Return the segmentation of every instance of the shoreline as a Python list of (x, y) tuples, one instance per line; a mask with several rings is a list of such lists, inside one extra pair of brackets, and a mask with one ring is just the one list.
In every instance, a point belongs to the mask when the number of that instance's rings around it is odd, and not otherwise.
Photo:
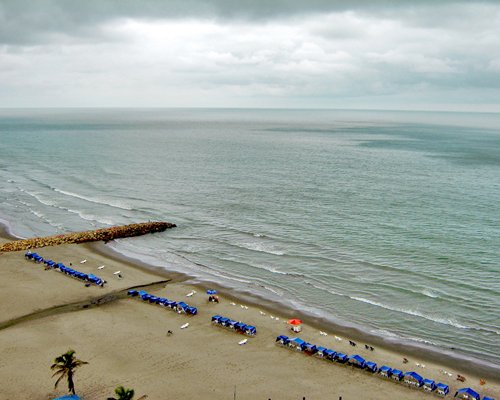
[[(142, 271), (159, 275), (174, 283), (181, 283), (205, 290), (209, 288), (215, 289), (226, 298), (234, 302), (244, 302), (270, 313), (278, 314), (290, 318), (299, 318), (312, 327), (323, 331), (327, 330), (356, 341), (365, 342), (384, 349), (406, 355), (408, 357), (418, 358), (428, 362), (438, 363), (448, 368), (454, 368), (460, 364), (460, 370), (466, 373), (478, 374), (489, 379), (497, 379), (500, 375), (500, 365), (474, 356), (455, 352), (451, 349), (445, 349), (423, 343), (414, 342), (400, 338), (385, 338), (370, 332), (363, 332), (362, 327), (343, 325), (332, 321), (323, 316), (313, 315), (297, 310), (286, 304), (267, 299), (257, 294), (244, 291), (236, 291), (218, 282), (203, 280), (189, 274), (175, 271), (169, 271), (162, 267), (152, 265), (138, 259), (122, 254), (101, 241), (77, 244), (95, 254), (104, 256)], [(6, 221), (0, 219), (0, 237), (9, 240), (22, 239), (10, 231)]]
[(369, 332), (364, 332), (358, 327), (342, 325), (331, 321), (324, 317), (312, 315), (292, 308), (284, 304), (263, 298), (257, 294), (240, 291), (236, 292), (231, 289), (217, 282), (203, 280), (185, 273), (169, 271), (161, 267), (153, 266), (142, 261), (125, 255), (100, 242), (85, 245), (97, 253), (146, 271), (153, 271), (166, 278), (172, 279), (172, 282), (181, 282), (204, 290), (211, 288), (218, 290), (224, 297), (236, 302), (244, 302), (272, 313), (282, 315), (288, 318), (297, 318), (301, 319), (310, 326), (322, 331), (327, 330), (358, 341), (370, 343), (376, 346), (413, 357), (417, 357), (426, 361), (438, 363), (449, 368), (455, 368), (459, 362), (461, 370), (467, 373), (479, 374), (490, 379), (497, 379), (500, 375), (500, 366), (489, 361), (470, 356), (454, 353), (452, 349), (443, 349), (422, 343), (406, 342), (402, 339), (385, 338)]
[[(0, 366), (0, 376), (6, 383), (7, 398), (15, 398), (19, 387), (41, 399), (53, 398), (60, 389), (45, 397), (39, 396), (40, 392), (53, 387), (46, 370), (53, 357), (69, 347), (90, 364), (80, 371), (77, 386), (87, 400), (104, 398), (114, 385), (124, 384), (135, 389), (138, 394), (146, 393), (153, 398), (162, 398), (165, 393), (174, 398), (226, 398), (238, 386), (238, 396), (244, 398), (333, 398), (337, 397), (393, 400), (430, 398), (420, 390), (413, 390), (402, 384), (395, 384), (366, 372), (279, 348), (274, 342), (277, 335), (293, 336), (285, 322), (288, 316), (298, 317), (301, 313), (247, 293), (238, 292), (207, 282), (199, 282), (185, 274), (168, 272), (118, 253), (103, 243), (53, 246), (40, 249), (40, 255), (64, 262), (72, 261), (76, 268), (85, 272), (96, 271), (99, 265), (106, 264), (106, 268), (97, 272), (110, 282), (104, 287), (85, 287), (81, 282), (24, 260), (24, 252), (2, 253), (0, 257), (1, 269), (3, 319), (20, 321), (0, 330), (0, 347), (5, 348), (5, 367)], [(451, 396), (457, 388), (471, 386), (482, 394), (497, 397), (500, 392), (498, 375), (482, 373), (476, 368), (467, 371), (463, 362), (460, 367), (446, 368), (453, 376), (442, 376), (443, 356), (438, 353), (434, 362), (422, 352), (411, 355), (388, 343), (378, 344), (361, 333), (358, 340), (353, 330), (341, 331), (320, 318), (306, 316), (300, 337), (310, 342), (350, 354), (358, 354), (367, 359), (407, 371), (416, 371), (426, 377), (449, 384)], [(110, 297), (119, 290), (162, 281), (161, 277), (173, 279), (146, 290), (152, 294), (186, 302), (198, 308), (199, 315), (192, 317), (183, 316), (162, 307), (125, 296), (116, 296), (111, 301), (83, 307), (98, 298)], [(255, 325), (259, 333), (244, 346), (237, 346), (241, 336), (210, 324), (210, 318), (214, 313)], [(23, 315), (39, 314), (55, 306), (66, 307), (74, 304), (83, 305), (71, 310), (23, 319)], [(206, 287), (220, 289), (221, 304), (207, 303)], [(21, 366), (29, 361), (34, 378), (27, 383)], [(464, 384), (455, 380), (455, 374), (468, 375)], [(365, 342), (376, 347), (374, 353), (364, 349)], [(119, 268), (124, 278), (119, 280), (112, 272)], [(487, 386), (479, 386), (479, 378), (487, 378)], [(191, 326), (184, 331), (179, 328), (188, 320)], [(351, 347), (348, 342), (352, 339), (359, 342), (357, 347)], [(175, 333), (172, 337), (165, 337), (167, 328)], [(198, 293), (190, 297), (185, 296), (195, 288)], [(168, 384), (160, 379), (165, 374), (169, 375)], [(417, 367), (423, 360), (426, 364), (425, 370)], [(328, 337), (322, 336), (317, 329), (328, 332)], [(403, 356), (411, 360), (403, 366)], [(337, 333), (342, 341), (335, 341)], [(24, 285), (15, 285), (21, 279)]]

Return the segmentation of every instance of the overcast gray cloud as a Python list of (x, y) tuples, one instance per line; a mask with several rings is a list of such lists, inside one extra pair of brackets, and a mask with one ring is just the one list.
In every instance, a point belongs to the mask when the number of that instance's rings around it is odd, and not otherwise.
[(0, 106), (202, 106), (445, 109), (491, 111), (500, 111), (500, 5), (495, 2), (471, 2), (441, 1), (437, 7), (432, 1), (407, 2), (403, 1), (248, 1), (108, 1), (10, 1), (0, 0)]

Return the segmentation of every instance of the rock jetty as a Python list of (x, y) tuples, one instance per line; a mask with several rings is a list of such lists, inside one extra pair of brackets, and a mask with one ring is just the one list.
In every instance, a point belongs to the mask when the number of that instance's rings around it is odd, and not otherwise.
[(37, 238), (19, 240), (6, 243), (0, 246), (0, 252), (18, 251), (57, 245), (101, 241), (109, 241), (115, 239), (144, 235), (150, 233), (161, 232), (171, 228), (176, 227), (176, 225), (168, 222), (146, 222), (140, 223), (113, 227), (81, 232), (63, 234)]

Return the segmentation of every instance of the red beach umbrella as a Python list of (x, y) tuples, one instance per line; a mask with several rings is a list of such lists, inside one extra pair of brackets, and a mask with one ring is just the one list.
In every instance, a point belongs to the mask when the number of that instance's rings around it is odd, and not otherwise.
[(302, 321), (299, 319), (290, 319), (289, 321), (288, 319), (288, 324), (293, 325), (298, 325), (302, 324)]

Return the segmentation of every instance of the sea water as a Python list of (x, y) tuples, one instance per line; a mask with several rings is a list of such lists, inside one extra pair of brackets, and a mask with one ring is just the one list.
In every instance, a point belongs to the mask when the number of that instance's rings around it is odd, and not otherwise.
[(500, 364), (500, 114), (304, 110), (85, 109), (84, 110), (0, 110), (0, 218), (7, 221), (13, 233), (24, 238), (152, 220), (167, 220), (179, 226), (165, 233), (114, 242), (114, 249), (165, 269), (185, 272), (195, 277), (280, 302), (312, 314), (403, 341), (424, 342), (440, 348), (455, 348), (458, 353)]

